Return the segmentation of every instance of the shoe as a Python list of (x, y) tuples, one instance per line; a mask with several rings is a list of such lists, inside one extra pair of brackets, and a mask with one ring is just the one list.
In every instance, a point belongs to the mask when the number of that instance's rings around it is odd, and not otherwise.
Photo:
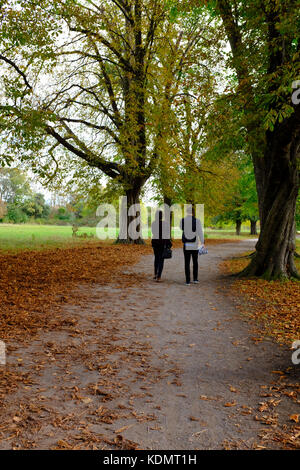
[(186, 282), (185, 284), (186, 286), (190, 286), (192, 284), (190, 282)]
[(161, 278), (156, 278), (156, 282), (161, 282)]
[(194, 280), (193, 283), (195, 284), (199, 284), (199, 281), (198, 280)]
[(157, 276), (155, 276), (154, 275), (153, 280), (157, 280)]

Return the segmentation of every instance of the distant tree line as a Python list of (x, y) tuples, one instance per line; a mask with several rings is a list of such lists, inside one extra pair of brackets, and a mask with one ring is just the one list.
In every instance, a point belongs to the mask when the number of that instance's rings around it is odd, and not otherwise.
[[(100, 201), (93, 192), (90, 194), (74, 193), (70, 194), (68, 198), (64, 198), (64, 202), (52, 204), (47, 203), (44, 195), (34, 190), (30, 184), (28, 175), (24, 172), (17, 168), (2, 168), (0, 171), (0, 223), (12, 223), (17, 224), (30, 222), (44, 224), (67, 225), (74, 224), (78, 225), (95, 226), (99, 220), (96, 216), (96, 211)], [(98, 188), (98, 193), (102, 191)]]

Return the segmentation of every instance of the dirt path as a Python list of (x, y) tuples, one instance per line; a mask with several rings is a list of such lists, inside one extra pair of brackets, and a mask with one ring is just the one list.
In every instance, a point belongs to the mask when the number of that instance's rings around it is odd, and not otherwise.
[[(79, 448), (111, 449), (115, 448), (172, 449), (217, 449), (235, 447), (248, 449), (256, 446), (262, 425), (254, 416), (263, 416), (264, 408), (258, 409), (271, 396), (268, 392), (275, 375), (271, 371), (291, 367), (291, 351), (280, 348), (269, 341), (255, 343), (249, 326), (241, 317), (233, 299), (222, 290), (231, 281), (222, 278), (218, 266), (223, 258), (249, 250), (253, 247), (253, 241), (212, 246), (208, 254), (200, 258), (200, 284), (187, 287), (184, 283), (182, 250), (174, 250), (174, 259), (166, 262), (162, 284), (152, 281), (152, 256), (145, 256), (130, 272), (136, 280), (136, 286), (129, 282), (127, 288), (109, 285), (84, 290), (87, 299), (75, 307), (66, 306), (66, 314), (69, 320), (61, 331), (45, 333), (26, 346), (10, 345), (8, 353), (9, 371), (22, 374), (19, 388), (10, 392), (3, 402), (0, 426), (1, 439), (0, 448)], [(282, 398), (270, 414), (278, 416), (279, 422), (284, 425), (288, 416), (297, 411), (300, 406)], [(265, 443), (266, 447), (276, 446)]]

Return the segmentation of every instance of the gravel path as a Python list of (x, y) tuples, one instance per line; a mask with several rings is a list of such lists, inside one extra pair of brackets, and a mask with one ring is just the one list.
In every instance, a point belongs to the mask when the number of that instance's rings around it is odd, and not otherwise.
[[(223, 289), (231, 282), (222, 276), (218, 267), (222, 259), (252, 250), (256, 240), (248, 240), (237, 244), (216, 245), (209, 249), (209, 254), (200, 258), (199, 271), (200, 285), (185, 286), (183, 272), (183, 254), (181, 250), (175, 250), (174, 259), (166, 261), (162, 284), (149, 283), (146, 289), (160, 305), (159, 312), (153, 327), (143, 331), (149, 335), (158, 366), (161, 355), (165, 355), (183, 372), (179, 375), (178, 386), (159, 382), (153, 390), (153, 401), (159, 403), (161, 407), (159, 418), (160, 432), (140, 433), (138, 429), (128, 432), (129, 437), (142, 443), (143, 447), (158, 449), (219, 449), (233, 442), (240, 448), (248, 448), (258, 441), (257, 435), (262, 426), (254, 418), (259, 406), (263, 399), (260, 393), (275, 379), (271, 371), (285, 369), (291, 365), (290, 351), (281, 349), (271, 341), (255, 342), (249, 326), (242, 318), (236, 306), (235, 300), (225, 295)], [(143, 259), (135, 269), (150, 276), (152, 272), (152, 258), (148, 257)], [(290, 403), (281, 403), (281, 409), (277, 410), (282, 420), (290, 412)], [(144, 306), (150, 301), (146, 299), (140, 302), (142, 313)], [(296, 404), (293, 412), (300, 408)]]
[[(73, 319), (62, 332), (47, 332), (27, 346), (11, 348), (9, 362), (13, 368), (19, 357), (23, 358), (17, 369), (30, 378), (24, 386), (7, 398), (0, 428), (2, 436), (0, 448), (90, 448), (105, 449), (138, 447), (144, 449), (218, 449), (234, 447), (246, 449), (256, 445), (263, 424), (255, 419), (264, 393), (274, 379), (272, 371), (289, 367), (291, 363), (290, 352), (267, 340), (256, 343), (248, 323), (241, 316), (234, 300), (226, 289), (230, 281), (222, 276), (218, 266), (224, 258), (251, 250), (255, 242), (250, 240), (235, 244), (216, 245), (209, 248), (209, 254), (200, 258), (199, 285), (184, 286), (182, 250), (174, 250), (174, 259), (166, 261), (162, 283), (152, 281), (153, 256), (146, 256), (130, 271), (131, 281), (126, 289), (111, 285), (82, 288), (89, 297), (79, 306), (66, 306), (66, 313)], [(283, 399), (275, 410), (282, 424), (297, 409), (291, 409), (291, 402)], [(132, 273), (137, 282), (132, 286)]]

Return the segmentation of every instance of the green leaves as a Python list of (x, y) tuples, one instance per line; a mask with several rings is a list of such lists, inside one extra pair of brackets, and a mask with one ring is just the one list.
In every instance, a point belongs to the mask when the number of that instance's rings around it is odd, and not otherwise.
[(284, 120), (289, 118), (295, 111), (293, 107), (288, 104), (284, 104), (278, 112), (276, 109), (270, 109), (270, 110), (265, 117), (263, 125), (265, 130), (269, 130), (273, 132), (275, 127), (276, 123), (282, 123)]
[(170, 22), (174, 23), (176, 20), (178, 16), (179, 12), (177, 6), (172, 6), (172, 9), (171, 7), (169, 15), (170, 18)]

